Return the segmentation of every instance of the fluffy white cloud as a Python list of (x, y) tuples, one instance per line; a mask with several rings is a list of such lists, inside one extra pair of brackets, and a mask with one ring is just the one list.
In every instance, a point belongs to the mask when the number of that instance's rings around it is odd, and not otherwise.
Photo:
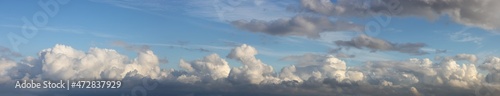
[(194, 83), (198, 82), (202, 81), (200, 80), (202, 79), (197, 76), (189, 75), (191, 76), (184, 75), (182, 75), (178, 77), (177, 80), (178, 81), (182, 83), (194, 84)]
[(188, 72), (197, 76), (211, 80), (215, 80), (227, 78), (229, 74), (230, 70), (230, 68), (227, 62), (223, 59), (219, 57), (220, 56), (216, 54), (212, 54), (210, 55), (209, 55), (200, 60), (190, 61), (192, 62), (187, 62), (183, 60), (181, 60), (179, 66), (184, 69)]
[[(226, 57), (240, 61), (242, 66), (231, 68), (227, 62), (216, 54), (211, 54), (201, 59), (190, 61), (180, 60), (179, 65), (183, 70), (160, 70), (158, 57), (150, 50), (139, 50), (137, 57), (130, 59), (114, 50), (97, 48), (91, 48), (86, 52), (80, 51), (64, 45), (57, 45), (52, 48), (41, 51), (38, 57), (28, 57), (18, 62), (4, 58), (0, 59), (0, 85), (13, 80), (29, 79), (42, 80), (106, 80), (113, 79), (126, 81), (130, 84), (139, 82), (142, 78), (158, 80), (164, 84), (161, 88), (171, 88), (167, 85), (181, 85), (171, 89), (187, 92), (205, 92), (236, 93), (240, 92), (257, 93), (268, 93), (288, 95), (293, 94), (304, 94), (333, 95), (366, 95), (370, 96), (389, 95), (412, 95), (419, 96), (434, 95), (481, 94), (498, 94), (500, 83), (499, 66), (500, 60), (497, 56), (485, 60), (483, 64), (478, 65), (481, 69), (488, 70), (489, 74), (485, 76), (480, 73), (475, 64), (458, 64), (457, 60), (478, 61), (473, 54), (460, 54), (444, 59), (440, 59), (434, 62), (429, 59), (411, 59), (403, 61), (370, 61), (363, 65), (350, 67), (342, 60), (330, 55), (305, 54), (301, 56), (290, 56), (283, 59), (293, 61), (297, 64), (284, 67), (279, 74), (275, 73), (273, 67), (264, 63), (254, 56), (259, 53), (254, 47), (244, 44), (233, 49)], [(25, 72), (21, 70), (30, 70), (30, 72)], [(290, 91), (298, 93), (286, 93)]]
[(39, 58), (42, 64), (42, 77), (46, 79), (59, 80), (59, 79), (66, 80), (84, 79), (84, 80), (107, 79), (120, 80), (124, 78), (128, 72), (137, 71), (137, 74), (151, 78), (155, 79), (161, 77), (159, 65), (159, 61), (156, 55), (150, 50), (146, 50), (138, 53), (138, 57), (133, 59), (128, 59), (128, 57), (119, 53), (115, 50), (109, 49), (92, 48), (87, 52), (80, 51), (72, 48), (73, 47), (58, 44), (52, 48), (43, 50), (39, 54)]
[(235, 48), (231, 51), (227, 57), (233, 59), (240, 61), (243, 65), (243, 66), (235, 68), (232, 68), (228, 78), (234, 82), (248, 83), (252, 84), (271, 83), (279, 83), (279, 79), (274, 76), (275, 74), (273, 70), (273, 67), (263, 63), (263, 62), (255, 57), (255, 56), (258, 52), (254, 47), (244, 44), (240, 46)]
[(1, 58), (0, 56), (0, 84), (8, 82), (12, 80), (11, 76), (10, 76), (13, 71), (12, 69), (17, 66), (16, 62), (5, 58)]
[(465, 88), (469, 88), (474, 85), (479, 83), (482, 80), (479, 78), (483, 77), (478, 73), (474, 64), (465, 64), (461, 65), (461, 66), (456, 63), (456, 61), (452, 60), (443, 60), (445, 61), (441, 62), (441, 68), (439, 69), (437, 69), (439, 74), (440, 78), (452, 86)]
[(470, 54), (457, 54), (454, 58), (458, 60), (466, 60), (472, 63), (476, 63), (477, 62), (477, 58), (476, 55)]
[[(310, 54), (306, 54), (302, 56), (299, 56), (287, 57), (288, 59), (293, 58), (295, 58), (300, 66), (296, 66), (294, 65), (283, 68), (281, 72), (279, 77), (283, 79), (284, 80), (303, 82), (307, 80), (317, 80), (321, 81), (325, 79), (333, 79), (337, 81), (337, 82), (350, 81), (360, 81), (364, 79), (364, 75), (362, 72), (354, 71), (348, 71), (347, 67), (345, 62), (332, 56), (325, 56)], [(314, 61), (316, 62), (311, 62), (311, 64), (302, 64), (305, 63), (301, 61)], [(303, 60), (299, 59), (301, 58), (305, 60)]]
[(481, 65), (480, 66), (481, 69), (484, 69), (489, 71), (489, 73), (486, 77), (485, 80), (486, 82), (491, 83), (500, 84), (500, 58), (496, 57), (492, 57), (490, 58), (485, 60), (483, 64)]
[(411, 87), (410, 90), (410, 91), (413, 95), (414, 96), (422, 96), (420, 93), (415, 87)]

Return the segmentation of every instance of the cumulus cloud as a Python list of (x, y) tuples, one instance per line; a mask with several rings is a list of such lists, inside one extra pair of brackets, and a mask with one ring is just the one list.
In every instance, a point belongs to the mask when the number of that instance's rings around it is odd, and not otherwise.
[(495, 21), (500, 21), (500, 11), (496, 10), (499, 9), (500, 1), (494, 0), (380, 0), (376, 1), (358, 0), (339, 0), (334, 3), (329, 0), (301, 0), (301, 7), (305, 10), (311, 12), (329, 16), (368, 16), (380, 14), (384, 15), (393, 16), (419, 16), (431, 19), (436, 19), (443, 15), (449, 16), (455, 22), (469, 26), (473, 26), (482, 28), (490, 30), (498, 30), (500, 27), (500, 23)]
[(12, 80), (11, 76), (10, 76), (13, 71), (12, 69), (17, 66), (16, 62), (5, 58), (0, 58), (0, 84), (3, 83), (5, 83)]
[(240, 61), (243, 65), (244, 66), (233, 68), (232, 68), (228, 78), (232, 81), (234, 82), (243, 83), (258, 84), (265, 83), (271, 83), (271, 84), (279, 82), (279, 79), (274, 76), (274, 74), (273, 67), (263, 63), (263, 62), (255, 57), (255, 54), (256, 56), (258, 52), (254, 47), (244, 44), (240, 46), (235, 48), (229, 53), (227, 57), (233, 59)]
[(414, 87), (411, 87), (410, 90), (413, 95), (414, 96), (422, 96), (418, 90)]
[[(337, 57), (331, 55), (309, 54), (285, 57), (281, 60), (292, 61), (296, 63), (285, 67), (276, 73), (272, 66), (266, 64), (259, 59), (255, 57), (258, 53), (257, 49), (249, 45), (243, 44), (231, 50), (227, 57), (239, 61), (242, 65), (235, 67), (230, 67), (227, 61), (216, 54), (211, 54), (200, 59), (190, 61), (180, 60), (179, 65), (182, 69), (172, 69), (160, 68), (157, 56), (150, 50), (146, 50), (137, 53), (137, 57), (133, 58), (123, 55), (112, 49), (92, 48), (85, 52), (65, 45), (57, 45), (52, 48), (42, 50), (37, 57), (28, 57), (18, 62), (14, 60), (4, 58), (0, 59), (0, 85), (13, 81), (26, 79), (45, 80), (124, 80), (124, 90), (136, 90), (136, 86), (143, 87), (152, 94), (189, 95), (187, 94), (200, 95), (286, 95), (350, 95), (373, 96), (425, 96), (429, 95), (444, 96), (456, 96), (467, 95), (486, 96), (499, 93), (500, 79), (498, 66), (500, 61), (498, 57), (489, 58), (479, 65), (479, 68), (488, 71), (487, 75), (482, 75), (474, 63), (459, 64), (458, 60), (477, 61), (472, 54), (459, 54), (446, 59), (440, 59), (434, 62), (427, 58), (421, 59), (413, 58), (408, 60), (398, 61), (369, 61), (362, 65), (349, 67), (347, 63)], [(145, 86), (151, 83), (142, 84), (141, 80), (153, 80), (160, 83), (157, 89)], [(120, 93), (123, 91), (98, 91), (88, 93), (97, 93), (102, 92), (107, 94), (113, 93)], [(43, 91), (28, 91), (25, 93), (43, 93)], [(27, 72), (21, 70), (31, 70)], [(12, 87), (10, 84), (7, 89)]]
[(395, 51), (399, 52), (404, 53), (415, 55), (422, 55), (427, 54), (429, 53), (424, 51), (421, 49), (427, 45), (423, 43), (394, 43), (380, 39), (372, 37), (370, 37), (366, 35), (361, 35), (357, 37), (352, 39), (349, 41), (336, 41), (334, 42), (337, 46), (350, 48), (351, 47), (362, 49), (367, 48), (375, 52), (376, 51)]
[[(402, 75), (400, 76), (407, 77), (410, 75), (414, 75), (409, 77), (412, 77), (416, 82), (413, 83), (420, 82), (426, 84), (437, 84), (442, 85), (440, 84), (448, 85), (456, 87), (464, 88), (468, 88), (477, 84), (481, 81), (482, 75), (478, 73), (474, 64), (465, 64), (459, 65), (454, 59), (443, 60), (437, 64), (433, 64), (429, 59), (421, 59), (423, 60), (415, 59), (410, 59), (409, 61), (397, 62), (378, 62), (374, 64), (368, 64), (370, 65), (369, 69), (373, 70), (379, 74), (389, 74), (395, 71), (399, 74), (403, 73), (408, 75), (406, 76)], [(389, 70), (386, 69), (389, 68)]]
[(58, 44), (52, 48), (43, 50), (38, 54), (38, 58), (32, 58), (30, 57), (24, 60), (26, 64), (27, 63), (35, 70), (40, 67), (41, 73), (30, 73), (34, 76), (39, 75), (44, 79), (57, 80), (99, 80), (103, 79), (108, 80), (120, 80), (124, 78), (127, 73), (135, 71), (139, 74), (146, 77), (151, 78), (157, 78), (161, 77), (160, 69), (158, 65), (159, 64), (159, 60), (155, 54), (150, 50), (144, 51), (137, 54), (137, 58), (130, 59), (126, 56), (121, 54), (114, 50), (110, 49), (90, 48), (88, 52), (84, 52), (79, 50), (73, 49), (72, 47)]
[(454, 58), (458, 60), (466, 60), (472, 63), (476, 63), (477, 62), (477, 58), (476, 55), (470, 54), (457, 54)]
[(486, 77), (486, 82), (491, 83), (500, 84), (500, 58), (496, 57), (493, 57), (486, 59), (482, 65), (479, 65), (480, 68), (484, 69), (489, 71), (488, 75)]
[(320, 38), (320, 33), (324, 32), (345, 31), (352, 31), (361, 32), (363, 27), (359, 25), (344, 21), (336, 20), (338, 21), (333, 21), (326, 17), (310, 16), (296, 16), (289, 19), (281, 19), (270, 21), (254, 20), (248, 21), (242, 20), (232, 21), (231, 24), (241, 29), (247, 30), (253, 32), (259, 32), (273, 35), (282, 36), (305, 36), (311, 38)]
[(228, 64), (225, 60), (221, 58), (216, 54), (212, 54), (210, 55), (209, 55), (200, 60), (196, 60), (194, 61), (188, 62), (184, 60), (181, 60), (179, 66), (184, 69), (191, 74), (196, 75), (194, 76), (202, 77), (204, 81), (205, 80), (216, 80), (223, 79), (227, 78), (231, 69), (230, 68)]
[[(285, 60), (289, 59), (296, 60), (297, 64), (283, 68), (280, 73), (279, 77), (286, 81), (296, 81), (300, 83), (310, 80), (314, 80), (322, 82), (326, 79), (336, 80), (335, 83), (348, 83), (353, 82), (360, 81), (364, 79), (364, 74), (358, 71), (348, 70), (346, 63), (343, 61), (330, 55), (327, 56), (311, 54), (305, 54), (301, 56), (293, 56), (284, 58)], [(305, 64), (306, 62), (310, 62), (309, 64)]]

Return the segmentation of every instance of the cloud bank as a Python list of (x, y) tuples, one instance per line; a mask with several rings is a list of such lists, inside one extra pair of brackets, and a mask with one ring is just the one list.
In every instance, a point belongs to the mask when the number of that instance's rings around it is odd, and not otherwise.
[(424, 51), (421, 49), (427, 45), (423, 43), (394, 43), (380, 39), (372, 37), (370, 37), (366, 35), (361, 35), (349, 41), (336, 41), (334, 42), (337, 46), (351, 48), (351, 47), (355, 48), (360, 49), (366, 48), (372, 50), (373, 52), (378, 51), (395, 51), (399, 52), (404, 53), (415, 55), (422, 55), (427, 54), (429, 53)]
[(365, 17), (375, 15), (400, 16), (417, 16), (426, 18), (431, 19), (436, 19), (443, 15), (448, 16), (454, 21), (461, 24), (469, 26), (473, 26), (478, 27), (489, 30), (496, 30), (498, 31), (500, 27), (500, 23), (495, 21), (500, 21), (500, 11), (496, 10), (499, 9), (500, 1), (494, 0), (367, 0), (338, 0), (334, 3), (329, 0), (301, 0), (301, 5), (302, 9), (310, 12), (324, 15), (333, 16), (354, 16)]
[[(44, 94), (52, 92), (58, 92), (62, 94), (74, 91), (36, 90), (12, 89), (12, 84), (17, 80), (123, 80), (126, 85), (120, 90), (111, 91), (107, 90), (94, 90), (89, 93), (84, 93), (90, 90), (83, 90), (83, 94), (104, 93), (108, 95), (112, 93), (121, 94), (130, 92), (135, 86), (142, 86), (143, 79), (159, 82), (158, 86), (148, 89), (150, 94), (190, 95), (319, 95), (350, 95), (373, 96), (401, 95), (410, 96), (442, 95), (465, 96), (473, 95), (480, 96), (493, 96), (500, 93), (500, 68), (497, 68), (500, 63), (500, 59), (496, 57), (487, 58), (483, 63), (479, 63), (475, 55), (469, 54), (460, 54), (444, 59), (433, 61), (427, 58), (421, 59), (414, 58), (402, 61), (371, 61), (359, 66), (348, 66), (343, 60), (331, 55), (307, 54), (287, 57), (282, 60), (293, 61), (297, 63), (285, 67), (276, 72), (273, 67), (266, 64), (257, 58), (258, 50), (249, 45), (243, 44), (233, 49), (226, 57), (240, 62), (242, 66), (231, 67), (225, 59), (216, 54), (212, 54), (197, 60), (180, 60), (180, 69), (159, 68), (159, 60), (152, 50), (137, 51), (137, 57), (133, 58), (123, 55), (112, 49), (91, 48), (86, 52), (81, 51), (65, 45), (59, 45), (40, 51), (37, 57), (26, 57), (22, 60), (18, 61), (6, 58), (0, 58), (0, 87), (11, 91), (5, 93), (21, 93)], [(482, 74), (479, 70), (486, 70), (487, 74)], [(457, 61), (468, 61), (460, 65)]]
[(325, 32), (346, 31), (350, 31), (361, 32), (363, 28), (362, 26), (348, 22), (344, 21), (333, 21), (326, 17), (310, 16), (296, 16), (289, 19), (280, 19), (271, 21), (255, 20), (255, 19), (250, 21), (242, 20), (232, 21), (231, 24), (241, 29), (247, 30), (253, 32), (259, 32), (273, 35), (282, 36), (305, 36), (309, 38), (320, 38), (320, 33)]

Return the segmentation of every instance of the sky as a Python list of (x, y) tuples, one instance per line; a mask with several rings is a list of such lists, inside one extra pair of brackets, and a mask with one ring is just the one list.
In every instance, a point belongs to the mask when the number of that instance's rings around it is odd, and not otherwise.
[[(0, 55), (0, 89), (0, 95), (53, 96), (108, 95), (137, 96), (134, 92), (146, 93), (139, 96), (162, 95), (203, 96), (264, 95), (274, 96), (278, 95), (363, 96), (428, 96), (437, 95), (492, 96), (500, 92), (500, 56), (499, 52), (500, 22), (499, 1), (489, 0), (271, 0), (88, 0), (1, 0), (0, 5)], [(76, 89), (71, 91), (54, 89), (17, 89), (12, 87), (19, 80), (34, 80), (40, 82), (51, 80), (122, 80), (126, 86), (117, 90), (109, 89)], [(145, 81), (153, 81), (154, 87), (146, 86)]]

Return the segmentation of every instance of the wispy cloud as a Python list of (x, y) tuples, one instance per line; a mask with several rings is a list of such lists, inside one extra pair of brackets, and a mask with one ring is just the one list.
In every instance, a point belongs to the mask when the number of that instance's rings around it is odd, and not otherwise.
[[(47, 26), (49, 27), (44, 27), (39, 29), (39, 31), (53, 32), (60, 33), (76, 34), (85, 35), (90, 35), (95, 37), (108, 38), (118, 39), (119, 38), (123, 38), (123, 36), (121, 36), (114, 34), (110, 34), (102, 32), (86, 30), (81, 28), (76, 27), (70, 28), (59, 27), (55, 27)], [(21, 29), (22, 27), (23, 26), (13, 25), (0, 25), (0, 27), (8, 28), (12, 28)]]
[[(266, 0), (208, 0), (200, 1), (198, 0), (187, 0), (192, 2), (186, 3), (193, 8), (186, 9), (187, 14), (192, 15), (190, 16), (209, 18), (214, 21), (222, 21), (222, 22), (238, 20), (250, 20), (254, 19), (263, 20), (273, 20), (285, 17), (291, 17), (294, 13), (287, 12), (286, 6), (290, 3), (289, 2), (284, 2), (276, 1), (270, 2)], [(283, 5), (282, 3), (287, 3)]]
[(183, 49), (189, 51), (194, 51), (207, 52), (211, 52), (215, 50), (229, 50), (233, 47), (225, 47), (209, 45), (205, 45), (191, 44), (176, 44), (160, 43), (132, 43), (135, 44), (141, 45), (158, 46), (170, 48), (178, 48)]
[(481, 45), (484, 38), (477, 36), (473, 36), (475, 35), (470, 32), (471, 27), (466, 27), (461, 30), (460, 31), (449, 34), (450, 41), (451, 40), (457, 42), (470, 42), (474, 43), (478, 45)]
[(175, 8), (169, 5), (174, 5), (182, 1), (159, 0), (92, 0), (90, 1), (96, 2), (105, 3), (113, 5), (119, 7), (129, 9), (143, 11), (166, 11), (174, 9)]

